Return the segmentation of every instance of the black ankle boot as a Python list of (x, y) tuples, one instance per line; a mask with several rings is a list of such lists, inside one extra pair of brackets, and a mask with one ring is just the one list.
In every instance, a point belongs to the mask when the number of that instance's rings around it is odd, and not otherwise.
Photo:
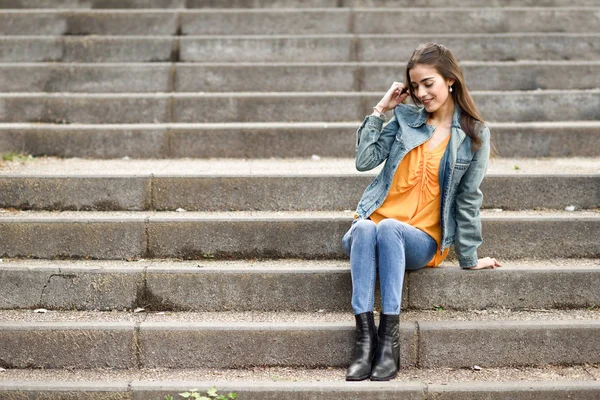
[(387, 381), (396, 377), (399, 370), (399, 315), (390, 315), (380, 314), (380, 322), (378, 332), (378, 344), (373, 361), (373, 365), (370, 379), (373, 381)]
[(346, 381), (360, 381), (369, 378), (371, 371), (373, 358), (377, 344), (377, 334), (375, 325), (373, 312), (368, 312), (355, 315), (356, 323), (356, 333), (357, 337), (354, 358), (347, 370)]

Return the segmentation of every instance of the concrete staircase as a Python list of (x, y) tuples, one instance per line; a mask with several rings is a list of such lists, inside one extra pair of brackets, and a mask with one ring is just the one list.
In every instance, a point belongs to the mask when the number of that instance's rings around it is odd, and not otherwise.
[[(443, 9), (434, 0), (267, 0), (0, 0), (0, 153), (16, 152), (30, 155), (0, 164), (0, 399), (160, 399), (193, 388), (238, 392), (240, 399), (528, 399), (596, 399), (600, 397), (600, 243), (600, 3), (595, 0), (495, 1), (447, 0)], [(483, 244), (479, 255), (500, 257), (506, 267), (491, 271), (461, 271), (451, 259), (441, 267), (408, 274), (405, 284), (401, 331), (402, 371), (396, 380), (381, 384), (343, 382), (354, 339), (349, 266), (339, 243), (361, 193), (376, 172), (356, 173), (353, 158), (356, 127), (393, 80), (402, 79), (404, 63), (416, 45), (429, 39), (443, 43), (457, 54), (480, 111), (488, 121), (501, 156), (491, 162), (484, 185)]]

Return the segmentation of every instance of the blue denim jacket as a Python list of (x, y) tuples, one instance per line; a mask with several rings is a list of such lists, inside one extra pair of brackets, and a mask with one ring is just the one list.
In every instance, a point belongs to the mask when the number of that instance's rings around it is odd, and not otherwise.
[[(471, 149), (471, 140), (461, 128), (459, 120), (460, 108), (455, 104), (450, 140), (441, 161), (439, 171), (439, 182), (442, 195), (440, 220), (442, 236), (440, 250), (442, 252), (453, 243), (461, 268), (475, 266), (478, 260), (477, 250), (482, 242), (480, 212), (483, 196), (480, 185), (486, 173), (490, 150), (490, 133), (487, 126), (482, 125), (480, 132), (483, 144), (475, 153)], [(394, 117), (383, 127), (384, 120), (375, 116), (367, 116), (357, 131), (356, 150), (356, 168), (360, 171), (371, 170), (385, 161), (383, 169), (365, 190), (357, 207), (358, 218), (367, 218), (381, 205), (387, 196), (397, 167), (408, 152), (428, 140), (432, 135), (435, 127), (426, 124), (428, 114), (425, 109), (410, 105), (401, 104), (394, 109)]]

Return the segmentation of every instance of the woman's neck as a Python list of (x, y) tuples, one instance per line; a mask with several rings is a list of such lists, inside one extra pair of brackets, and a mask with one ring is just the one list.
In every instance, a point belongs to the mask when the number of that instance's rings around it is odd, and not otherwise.
[(452, 123), (454, 111), (454, 100), (450, 96), (445, 103), (437, 110), (434, 112), (429, 114), (429, 124), (437, 126), (446, 125), (451, 125)]

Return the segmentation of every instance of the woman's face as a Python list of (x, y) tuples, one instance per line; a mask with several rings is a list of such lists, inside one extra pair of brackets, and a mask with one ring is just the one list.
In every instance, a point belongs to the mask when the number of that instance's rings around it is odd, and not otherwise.
[(446, 81), (436, 70), (433, 66), (421, 64), (416, 64), (409, 72), (412, 87), (415, 95), (424, 106), (428, 113), (432, 113), (438, 110), (448, 101), (453, 102), (452, 98), (449, 91), (449, 86), (454, 83), (452, 80)]

